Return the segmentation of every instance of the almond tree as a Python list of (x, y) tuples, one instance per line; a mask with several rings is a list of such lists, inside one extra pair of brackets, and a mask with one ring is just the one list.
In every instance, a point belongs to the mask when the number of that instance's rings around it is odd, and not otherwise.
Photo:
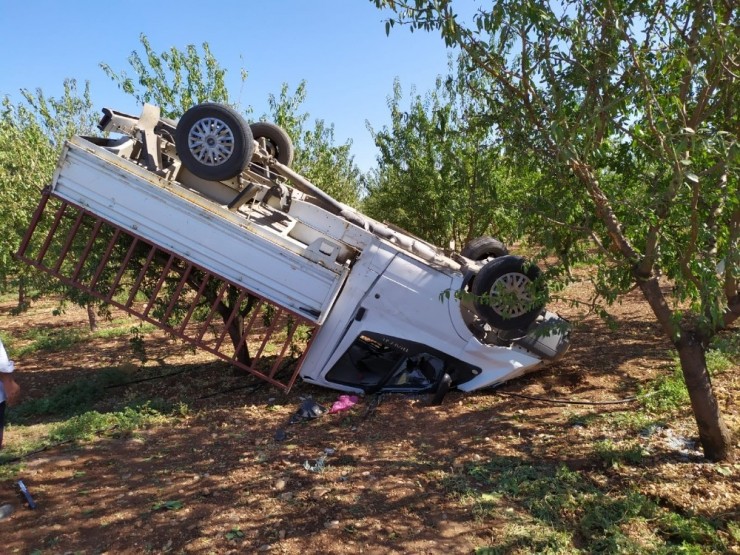
[[(552, 194), (560, 187), (584, 211), (572, 229), (600, 250), (599, 280), (608, 295), (639, 287), (662, 329), (677, 350), (706, 458), (722, 461), (732, 457), (732, 440), (721, 415), (704, 356), (711, 337), (740, 317), (739, 275), (740, 271), (740, 195), (738, 189), (738, 156), (740, 48), (737, 5), (727, 0), (561, 0), (497, 0), (466, 18), (457, 13), (456, 7), (469, 9), (469, 5), (455, 0), (371, 0), (391, 13), (385, 29), (400, 25), (439, 33), (446, 43), (465, 52), (472, 71), (489, 79), (474, 92), (488, 103), (484, 115), (514, 151), (537, 161), (537, 166), (553, 178)], [(531, 210), (548, 216), (547, 197)], [(551, 217), (552, 226), (573, 224)]]
[(514, 237), (517, 225), (507, 197), (515, 173), (518, 179), (528, 179), (515, 169), (508, 159), (496, 135), (486, 121), (473, 117), (480, 108), (459, 76), (467, 73), (467, 69), (450, 67), (451, 73), (446, 78), (438, 77), (435, 88), (423, 96), (412, 90), (405, 106), (400, 80), (395, 80), (392, 96), (388, 98), (391, 124), (378, 130), (369, 127), (380, 153), (377, 159), (378, 166), (368, 183), (368, 193), (362, 208), (376, 219), (389, 221), (433, 243), (446, 246), (452, 242), (459, 247), (480, 236), (493, 235), (501, 239)]
[(23, 100), (14, 104), (8, 97), (3, 99), (0, 114), (0, 204), (4, 207), (0, 227), (3, 238), (3, 247), (0, 251), (0, 281), (3, 286), (13, 285), (18, 290), (18, 312), (28, 307), (31, 298), (44, 294), (57, 293), (88, 308), (91, 328), (95, 325), (95, 312), (91, 298), (66, 289), (42, 276), (32, 268), (18, 262), (14, 256), (38, 202), (41, 189), (50, 182), (60, 152), (65, 140), (75, 133), (90, 133), (97, 118), (92, 106), (88, 83), (80, 92), (75, 79), (66, 79), (63, 84), (62, 96), (49, 97), (40, 89), (20, 91)]

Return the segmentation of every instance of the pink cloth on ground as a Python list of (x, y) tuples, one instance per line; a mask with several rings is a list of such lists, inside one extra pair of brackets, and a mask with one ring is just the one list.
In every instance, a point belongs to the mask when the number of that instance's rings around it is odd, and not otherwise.
[(358, 396), (354, 395), (340, 395), (338, 399), (332, 406), (329, 411), (330, 414), (338, 413), (351, 407), (355, 405), (359, 400)]

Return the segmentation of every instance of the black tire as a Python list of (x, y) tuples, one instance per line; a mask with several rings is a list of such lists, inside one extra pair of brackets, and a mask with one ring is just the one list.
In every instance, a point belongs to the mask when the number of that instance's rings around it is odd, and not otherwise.
[(254, 149), (254, 145), (251, 130), (239, 113), (229, 107), (215, 103), (204, 103), (195, 106), (186, 111), (178, 123), (175, 132), (175, 142), (178, 154), (185, 168), (197, 176), (207, 180), (216, 181), (228, 180), (240, 174), (250, 162)]
[(286, 166), (290, 166), (294, 158), (294, 146), (290, 137), (285, 130), (275, 124), (267, 122), (252, 123), (250, 127), (254, 140), (261, 143), (264, 138), (265, 146), (269, 154), (274, 157), (277, 161)]
[(461, 251), (461, 255), (467, 258), (477, 261), (483, 261), (492, 258), (496, 258), (504, 256), (508, 254), (508, 250), (502, 242), (489, 236), (485, 236), (475, 238), (465, 245)]
[[(530, 284), (537, 281), (540, 275), (540, 270), (536, 265), (526, 262), (523, 258), (515, 256), (504, 256), (490, 261), (482, 268), (473, 281), (472, 292), (475, 296), (474, 304), (477, 314), (490, 325), (501, 330), (523, 330), (533, 323), (543, 308), (541, 304), (533, 304), (533, 298), (537, 297)], [(513, 303), (510, 295), (517, 297)]]

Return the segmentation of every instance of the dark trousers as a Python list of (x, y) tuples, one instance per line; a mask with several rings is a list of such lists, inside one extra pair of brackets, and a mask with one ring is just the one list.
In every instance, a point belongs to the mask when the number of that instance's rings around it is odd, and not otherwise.
[(2, 448), (3, 438), (3, 433), (5, 422), (5, 413), (6, 403), (5, 401), (1, 403), (0, 404), (0, 449)]

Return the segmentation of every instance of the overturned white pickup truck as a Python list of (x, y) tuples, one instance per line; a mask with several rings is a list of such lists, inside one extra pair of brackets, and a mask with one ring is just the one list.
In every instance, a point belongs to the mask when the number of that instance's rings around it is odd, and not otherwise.
[(177, 122), (160, 117), (160, 109), (146, 104), (140, 118), (105, 109), (99, 128), (114, 138), (74, 137), (66, 144), (51, 185), (47, 187), (17, 256), (76, 288), (154, 324), (287, 391), (299, 375), (309, 383), (350, 392), (430, 392), (440, 401), (450, 387), (468, 391), (499, 384), (559, 358), (569, 347), (567, 321), (544, 309), (535, 291), (540, 271), (519, 257), (509, 255), (502, 243), (490, 238), (477, 238), (459, 254), (449, 254), (391, 225), (380, 223), (333, 199), (290, 168), (293, 155), (292, 141), (282, 129), (265, 121), (248, 126), (237, 112), (221, 104), (207, 103), (190, 108)]

